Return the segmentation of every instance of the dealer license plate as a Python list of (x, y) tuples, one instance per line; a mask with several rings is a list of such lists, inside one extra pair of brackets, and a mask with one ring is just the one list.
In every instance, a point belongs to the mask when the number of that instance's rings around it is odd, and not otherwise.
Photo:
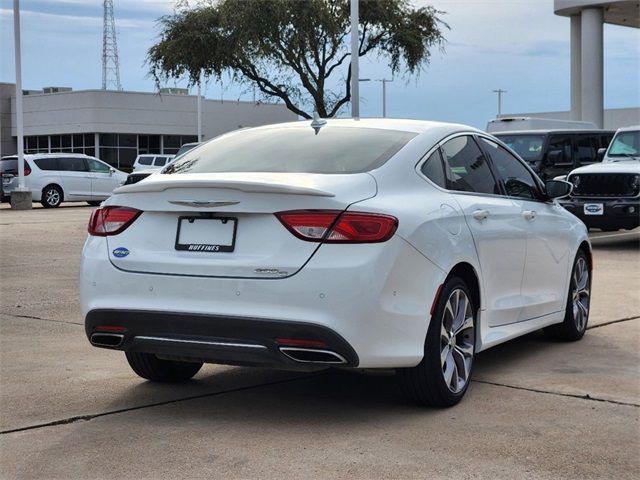
[(603, 205), (602, 203), (590, 203), (584, 205), (584, 214), (587, 215), (603, 215), (604, 210)]
[(237, 218), (213, 218), (191, 217), (179, 217), (175, 246), (176, 250), (199, 252), (233, 252), (235, 244), (235, 240), (237, 224)]

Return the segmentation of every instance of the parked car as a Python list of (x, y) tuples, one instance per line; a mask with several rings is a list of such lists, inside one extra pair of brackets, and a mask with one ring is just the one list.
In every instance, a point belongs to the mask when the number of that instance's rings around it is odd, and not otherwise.
[[(136, 183), (140, 181), (154, 173), (158, 172), (162, 168), (144, 169), (141, 167), (140, 169), (136, 170), (129, 174), (125, 182), (127, 185)], [(166, 164), (168, 165), (179, 158), (185, 153), (191, 150), (201, 144), (203, 142), (193, 142), (182, 145), (175, 156)]]
[(593, 122), (542, 118), (530, 117), (501, 117), (490, 120), (487, 124), (486, 131), (489, 133), (512, 131), (531, 130), (566, 129), (572, 129), (589, 130), (598, 128)]
[(133, 171), (145, 170), (146, 171), (159, 171), (171, 161), (174, 157), (174, 155), (146, 154), (138, 155), (133, 165)]
[(614, 130), (532, 130), (494, 133), (494, 135), (522, 157), (544, 181), (560, 176), (564, 178), (570, 171), (578, 167), (599, 162), (603, 158), (598, 156), (598, 149), (606, 148), (614, 135)]
[[(62, 153), (58, 154), (30, 154), (24, 155), (24, 162), (25, 186), (31, 190), (33, 201), (39, 202), (46, 208), (58, 207), (63, 201), (68, 202), (85, 201), (92, 205), (97, 205), (110, 196), (113, 190), (124, 183), (126, 179), (126, 173), (117, 170), (106, 163), (96, 158), (80, 154)], [(13, 190), (18, 187), (18, 156), (7, 156), (0, 159), (0, 170), (2, 174), (2, 183), (3, 195), (8, 197)]]
[(588, 228), (597, 228), (608, 231), (624, 229), (633, 229), (640, 226), (640, 125), (619, 129), (605, 153), (603, 162), (575, 169), (568, 176), (568, 181), (574, 185), (572, 195), (561, 202), (563, 206), (583, 221)]
[(80, 299), (87, 337), (94, 346), (122, 350), (135, 373), (151, 381), (186, 381), (206, 362), (306, 370), (330, 366), (371, 369), (395, 369), (407, 391), (419, 403), (448, 407), (460, 401), (469, 385), (476, 353), (539, 328), (568, 341), (581, 339), (588, 323), (591, 273), (591, 250), (585, 225), (553, 200), (568, 194), (572, 186), (565, 181), (542, 182), (525, 163), (492, 136), (464, 125), (407, 120), (373, 119), (341, 119), (273, 125), (236, 131), (213, 139), (142, 182), (122, 187), (92, 215), (81, 266)]

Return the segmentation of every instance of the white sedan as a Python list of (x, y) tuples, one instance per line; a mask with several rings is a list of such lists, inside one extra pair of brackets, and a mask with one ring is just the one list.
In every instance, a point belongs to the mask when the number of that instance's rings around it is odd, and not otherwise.
[(554, 200), (570, 193), (571, 185), (562, 181), (541, 182), (528, 166), (494, 138), (468, 126), (420, 121), (376, 119), (348, 119), (281, 124), (238, 131), (213, 139), (143, 182), (119, 188), (91, 218), (81, 266), (81, 303), (87, 335), (93, 346), (122, 350), (136, 374), (153, 381), (184, 381), (196, 374), (204, 362), (311, 370), (324, 366), (369, 369), (396, 369), (407, 392), (419, 403), (440, 406), (455, 405), (468, 389), (476, 353), (539, 328), (566, 340), (580, 340), (588, 322), (592, 260), (586, 227)]

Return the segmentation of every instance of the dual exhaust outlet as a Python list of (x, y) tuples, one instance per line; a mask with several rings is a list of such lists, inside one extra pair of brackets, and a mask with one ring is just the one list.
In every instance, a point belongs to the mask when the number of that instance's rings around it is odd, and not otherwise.
[[(299, 347), (288, 347), (284, 346), (279, 348), (280, 352), (287, 357), (292, 360), (299, 363), (326, 364), (347, 364), (348, 362), (343, 356), (331, 350), (315, 349)], [(123, 344), (124, 340), (124, 334), (96, 332), (91, 335), (90, 340), (91, 344), (97, 347), (108, 348), (117, 348)], [(216, 345), (221, 346), (224, 342), (215, 342)], [(204, 342), (193, 342), (194, 344), (200, 345)], [(190, 343), (187, 341), (182, 341), (182, 343)]]

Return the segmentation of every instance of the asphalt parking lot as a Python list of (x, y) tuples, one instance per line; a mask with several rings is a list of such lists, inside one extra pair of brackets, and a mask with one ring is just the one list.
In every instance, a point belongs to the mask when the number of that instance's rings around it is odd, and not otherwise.
[(208, 365), (186, 386), (152, 385), (133, 374), (121, 353), (91, 347), (85, 337), (77, 299), (79, 260), (91, 207), (65, 206), (55, 210), (10, 211), (4, 203), (0, 209), (0, 477), (4, 479), (31, 478), (150, 478), (528, 478), (613, 479), (636, 478), (640, 467), (640, 231), (592, 234), (595, 265), (590, 329), (581, 342), (567, 344), (546, 340), (539, 332), (479, 354), (472, 384), (462, 404), (449, 410), (422, 409), (405, 401), (396, 388), (394, 376), (331, 371), (308, 374)]

